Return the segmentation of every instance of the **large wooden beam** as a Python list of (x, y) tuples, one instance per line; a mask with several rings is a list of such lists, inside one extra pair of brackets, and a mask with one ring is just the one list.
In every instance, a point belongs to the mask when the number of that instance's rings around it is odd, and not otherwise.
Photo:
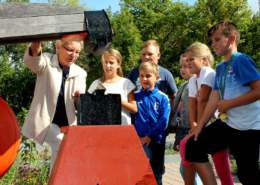
[(0, 6), (0, 18), (3, 19), (25, 18), (28, 17), (46, 16), (57, 15), (76, 14), (80, 14), (84, 11), (82, 7), (71, 6), (54, 4), (40, 3), (1, 3)]
[(38, 41), (60, 39), (64, 35), (74, 33), (86, 32), (86, 27), (84, 19), (84, 11), (82, 7), (78, 7), (63, 5), (40, 3), (0, 3), (0, 44), (12, 44), (16, 43)]
[(94, 52), (94, 55), (100, 55), (111, 46), (113, 40), (113, 36), (109, 18), (104, 10), (98, 11), (84, 11), (82, 7), (78, 7), (63, 5), (40, 3), (0, 3), (0, 45), (7, 44), (13, 44), (25, 42), (41, 41), (61, 39), (64, 35), (87, 32), (88, 36), (84, 44), (85, 52)]

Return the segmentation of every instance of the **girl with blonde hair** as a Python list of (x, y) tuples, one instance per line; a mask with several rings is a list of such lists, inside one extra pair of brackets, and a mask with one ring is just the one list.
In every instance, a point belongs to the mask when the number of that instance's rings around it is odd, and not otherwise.
[[(186, 57), (187, 64), (190, 74), (196, 74), (189, 79), (189, 102), (188, 111), (191, 128), (190, 133), (194, 131), (202, 116), (205, 109), (207, 103), (212, 93), (215, 81), (215, 71), (210, 67), (213, 65), (214, 61), (213, 55), (207, 45), (200, 43), (195, 43), (188, 47), (185, 53)], [(222, 151), (215, 153), (212, 157), (218, 175), (221, 181), (221, 185), (233, 185), (233, 180), (230, 172), (230, 168), (229, 163), (227, 150), (222, 150)], [(194, 185), (195, 170), (192, 162), (187, 161), (191, 155), (196, 155), (196, 151), (186, 150), (186, 137), (180, 142), (180, 152), (183, 164), (185, 180), (185, 185)], [(206, 127), (216, 120), (217, 114), (217, 110), (208, 123)]]
[(104, 72), (104, 76), (99, 79), (95, 80), (91, 85), (88, 90), (89, 93), (93, 93), (98, 86), (102, 86), (106, 89), (105, 93), (108, 94), (121, 94), (122, 112), (122, 125), (131, 125), (131, 120), (130, 113), (135, 114), (137, 113), (137, 107), (134, 95), (134, 91), (135, 85), (129, 80), (125, 78), (123, 78), (123, 74), (121, 66), (122, 62), (122, 57), (119, 51), (118, 51), (114, 49), (109, 49), (109, 50), (105, 52), (102, 56), (102, 64)]

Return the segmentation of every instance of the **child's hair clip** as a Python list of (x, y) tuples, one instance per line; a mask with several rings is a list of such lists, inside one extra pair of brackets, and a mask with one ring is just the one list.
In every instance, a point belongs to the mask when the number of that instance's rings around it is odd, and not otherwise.
[(209, 57), (210, 53), (210, 50), (208, 50), (208, 52), (206, 56)]

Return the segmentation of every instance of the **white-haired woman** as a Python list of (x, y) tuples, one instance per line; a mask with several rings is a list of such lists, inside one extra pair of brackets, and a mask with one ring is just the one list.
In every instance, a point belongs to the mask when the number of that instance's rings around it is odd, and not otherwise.
[(30, 110), (24, 124), (21, 132), (27, 137), (42, 145), (44, 141), (50, 145), (51, 149), (51, 162), (50, 171), (51, 171), (58, 152), (61, 141), (62, 141), (63, 135), (60, 130), (60, 126), (65, 126), (76, 125), (76, 110), (74, 101), (81, 93), (85, 93), (87, 73), (83, 69), (76, 65), (74, 63), (81, 52), (82, 42), (67, 42), (63, 43), (59, 39), (56, 43), (57, 54), (54, 55), (49, 53), (42, 53), (41, 48), (41, 42), (34, 42), (30, 44), (24, 56), (24, 64), (37, 75), (37, 82), (36, 80), (34, 95)]

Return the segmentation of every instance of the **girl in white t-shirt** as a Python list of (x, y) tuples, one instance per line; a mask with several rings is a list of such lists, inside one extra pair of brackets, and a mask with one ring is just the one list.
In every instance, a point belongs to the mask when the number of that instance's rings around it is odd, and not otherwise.
[(131, 125), (131, 120), (130, 113), (135, 114), (137, 113), (137, 106), (134, 95), (134, 91), (135, 85), (129, 80), (125, 78), (123, 78), (123, 74), (121, 66), (122, 58), (120, 52), (114, 49), (109, 49), (109, 50), (105, 52), (102, 56), (102, 63), (104, 72), (104, 76), (101, 78), (94, 81), (91, 85), (88, 90), (89, 93), (93, 93), (101, 83), (101, 87), (103, 85), (106, 89), (105, 94), (121, 94), (122, 112), (121, 110), (122, 118), (122, 125)]
[[(185, 53), (186, 57), (187, 64), (190, 73), (196, 75), (189, 79), (189, 108), (188, 108), (191, 127), (190, 133), (195, 129), (198, 123), (202, 116), (207, 103), (211, 95), (215, 80), (215, 71), (210, 67), (214, 62), (213, 56), (209, 48), (205, 44), (199, 43), (195, 43), (188, 47)], [(233, 185), (233, 180), (230, 171), (227, 149), (222, 151), (215, 153), (212, 157), (217, 173), (220, 179), (222, 185)], [(185, 158), (190, 155), (196, 155), (196, 151), (190, 152), (186, 152), (186, 137), (181, 141), (180, 148), (180, 153), (182, 158), (185, 180), (185, 185), (194, 185), (195, 170), (193, 166), (194, 163), (186, 161)], [(208, 126), (213, 120), (214, 122), (214, 117), (218, 115), (215, 112), (215, 116), (213, 114), (210, 122), (209, 120)]]

